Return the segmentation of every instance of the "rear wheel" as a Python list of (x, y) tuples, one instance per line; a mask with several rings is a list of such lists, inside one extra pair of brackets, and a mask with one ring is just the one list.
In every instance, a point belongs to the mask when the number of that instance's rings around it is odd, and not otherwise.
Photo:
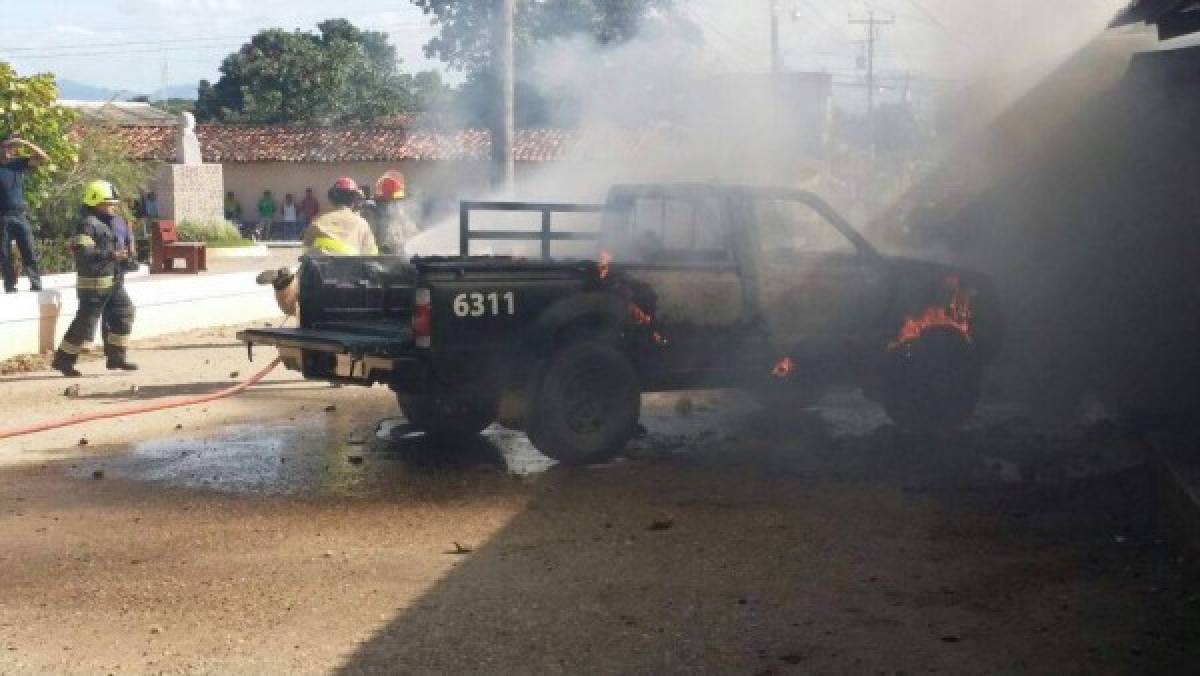
[(953, 329), (932, 327), (912, 343), (899, 347), (889, 354), (880, 398), (889, 417), (899, 426), (916, 431), (940, 431), (960, 427), (974, 412), (979, 400), (982, 375), (982, 363), (977, 349), (967, 337)]
[(457, 441), (475, 436), (489, 426), (497, 417), (496, 402), (481, 400), (473, 401), (433, 396), (411, 396), (397, 393), (397, 399), (403, 413), (413, 427), (423, 432), (432, 439), (440, 441)]
[(586, 340), (570, 344), (556, 352), (544, 370), (527, 425), (527, 433), (534, 446), (546, 456), (568, 465), (580, 465), (603, 461), (617, 455), (635, 434), (640, 413), (640, 389), (638, 377), (628, 357), (605, 342)]

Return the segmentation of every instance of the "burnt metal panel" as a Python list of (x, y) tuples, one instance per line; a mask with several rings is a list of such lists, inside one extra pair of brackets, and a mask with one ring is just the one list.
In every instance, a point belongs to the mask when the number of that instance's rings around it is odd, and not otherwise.
[(1159, 40), (1167, 40), (1200, 31), (1200, 11), (1193, 9), (1186, 11), (1177, 11), (1166, 14), (1159, 18), (1157, 22)]
[(1157, 26), (1160, 40), (1167, 40), (1200, 31), (1200, 5), (1194, 0), (1135, 0), (1116, 17), (1110, 26), (1115, 27), (1139, 23), (1153, 24)]

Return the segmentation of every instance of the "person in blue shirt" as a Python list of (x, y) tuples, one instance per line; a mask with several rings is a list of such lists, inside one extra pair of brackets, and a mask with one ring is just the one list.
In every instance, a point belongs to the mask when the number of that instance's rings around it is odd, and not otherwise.
[[(28, 170), (48, 160), (47, 154), (37, 145), (15, 136), (9, 136), (0, 145), (0, 265), (2, 269), (5, 292), (12, 293), (16, 292), (17, 279), (15, 261), (11, 260), (11, 251), (14, 241), (20, 253), (22, 265), (30, 280), (31, 290), (41, 291), (40, 271), (36, 251), (34, 247), (32, 229), (26, 217), (25, 177)], [(22, 148), (29, 152), (28, 156), (18, 155), (16, 151)]]

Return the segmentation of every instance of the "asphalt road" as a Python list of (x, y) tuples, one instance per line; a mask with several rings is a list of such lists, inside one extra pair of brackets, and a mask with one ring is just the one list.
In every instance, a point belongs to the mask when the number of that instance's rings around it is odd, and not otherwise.
[[(386, 390), (324, 387), (281, 373), (235, 400), (0, 442), (0, 673), (734, 673), (1186, 673), (1200, 665), (1200, 583), (1154, 532), (1151, 485), (1136, 444), (1103, 427), (1054, 435), (1027, 426), (1002, 407), (990, 407), (972, 430), (939, 439), (906, 435), (888, 426), (873, 406), (850, 393), (835, 393), (814, 413), (774, 422), (738, 394), (652, 395), (645, 400), (647, 437), (633, 444), (627, 460), (596, 468), (552, 468), (520, 435), (494, 428), (463, 448), (439, 449), (407, 431)], [(169, 394), (206, 391), (254, 370), (225, 329), (143, 343), (134, 352), (146, 368), (134, 376), (105, 374), (91, 361), (77, 397), (63, 396), (66, 381), (41, 372), (0, 376), (7, 399), (0, 425)]]

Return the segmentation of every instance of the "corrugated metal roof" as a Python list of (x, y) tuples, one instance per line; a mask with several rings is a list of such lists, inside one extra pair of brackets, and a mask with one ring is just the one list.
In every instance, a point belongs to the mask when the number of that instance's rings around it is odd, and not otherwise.
[(134, 102), (103, 102), (68, 100), (64, 99), (57, 102), (60, 106), (76, 111), (84, 123), (94, 125), (109, 125), (170, 126), (179, 124), (178, 116), (159, 109), (148, 103)]

